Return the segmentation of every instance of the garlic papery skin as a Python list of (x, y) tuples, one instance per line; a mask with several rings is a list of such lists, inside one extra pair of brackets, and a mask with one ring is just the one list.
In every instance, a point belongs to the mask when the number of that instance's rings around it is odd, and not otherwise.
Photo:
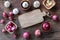
[(38, 1), (34, 1), (33, 6), (34, 8), (38, 8), (40, 6), (40, 2)]
[(5, 1), (4, 4), (5, 7), (9, 8), (11, 3), (9, 1)]

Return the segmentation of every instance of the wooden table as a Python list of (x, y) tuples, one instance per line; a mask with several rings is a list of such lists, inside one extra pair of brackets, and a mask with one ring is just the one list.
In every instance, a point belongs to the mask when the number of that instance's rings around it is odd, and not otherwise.
[[(16, 34), (18, 34), (18, 38), (16, 39), (13, 38), (13, 34), (11, 35), (7, 33), (5, 34), (1, 32), (1, 31), (4, 27), (5, 25), (9, 20), (7, 20), (9, 19), (5, 20), (5, 24), (1, 24), (0, 25), (0, 40), (24, 40), (22, 36), (22, 33), (26, 31), (28, 31), (31, 35), (30, 40), (60, 40), (60, 20), (59, 22), (55, 22), (50, 19), (51, 18), (46, 17), (45, 20), (46, 21), (47, 21), (51, 24), (52, 30), (51, 32), (47, 33), (45, 33), (42, 31), (41, 24), (38, 24), (28, 28), (24, 29), (20, 28), (22, 27), (20, 26), (17, 18), (18, 16), (13, 17), (17, 19), (13, 20), (18, 26), (19, 27), (17, 31), (16, 30)], [(20, 12), (19, 15), (23, 14), (24, 13), (29, 11), (34, 10), (33, 6), (31, 6), (31, 9), (27, 11), (25, 11), (21, 10), (21, 6), (20, 3), (21, 5), (21, 0), (8, 0), (9, 1), (10, 1), (12, 6), (11, 7), (10, 9), (4, 7), (3, 3), (5, 3), (3, 2), (7, 0), (5, 0), (0, 0), (0, 19), (4, 19), (2, 16), (2, 14), (4, 11), (7, 12), (8, 15), (9, 11), (12, 11), (13, 8), (19, 8)], [(56, 2), (56, 6), (54, 7), (50, 10), (47, 10), (52, 14), (57, 14), (59, 17), (60, 19), (60, 0), (55, 0)], [(37, 28), (41, 29), (42, 32), (42, 36), (38, 38), (37, 39), (34, 35), (34, 31), (37, 29), (39, 29)], [(44, 10), (42, 9), (46, 10), (42, 4), (42, 0), (40, 0), (41, 4), (41, 5), (39, 9)], [(33, 1), (35, 0), (30, 0), (33, 5)]]

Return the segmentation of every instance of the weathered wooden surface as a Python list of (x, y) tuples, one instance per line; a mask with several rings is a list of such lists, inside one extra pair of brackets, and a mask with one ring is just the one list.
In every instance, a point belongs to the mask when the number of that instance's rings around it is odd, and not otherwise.
[[(51, 24), (51, 26), (53, 30), (49, 33), (44, 33), (41, 28), (41, 24), (34, 25), (34, 26), (29, 28), (23, 29), (21, 29), (17, 18), (19, 16), (16, 16), (16, 20), (13, 21), (18, 25), (19, 29), (17, 32), (18, 35), (19, 33), (19, 38), (17, 39), (16, 40), (25, 40), (22, 38), (22, 34), (25, 30), (26, 31), (30, 32), (31, 36), (30, 40), (60, 40), (60, 20), (59, 22), (55, 22), (50, 19), (51, 18), (46, 17), (45, 20), (46, 21), (50, 22)], [(2, 14), (5, 10), (7, 13), (14, 8), (19, 8), (20, 12), (20, 16), (23, 12), (24, 13), (28, 11), (22, 11), (21, 9), (21, 5), (20, 7), (21, 0), (8, 0), (10, 1), (12, 5), (10, 9), (10, 10), (6, 8), (3, 6), (3, 2), (7, 0), (0, 0), (0, 19), (4, 18), (2, 16)], [(0, 40), (14, 40), (16, 39), (14, 39), (12, 35), (9, 34), (5, 34), (1, 32), (2, 28), (4, 28), (5, 25), (9, 20), (6, 20), (6, 22), (4, 25), (0, 24)], [(54, 7), (50, 10), (48, 11), (52, 14), (54, 14), (54, 13), (58, 15), (59, 15), (59, 19), (60, 17), (60, 0), (55, 0), (56, 2), (56, 6)], [(43, 35), (41, 37), (37, 38), (34, 36), (34, 30), (38, 28), (40, 28), (43, 33)], [(42, 2), (41, 4), (40, 9), (45, 9), (43, 5), (42, 6)], [(34, 10), (33, 5), (29, 11), (33, 10), (33, 8)], [(34, 0), (30, 0), (31, 2), (32, 4)], [(42, 1), (43, 0), (40, 1), (41, 3)]]

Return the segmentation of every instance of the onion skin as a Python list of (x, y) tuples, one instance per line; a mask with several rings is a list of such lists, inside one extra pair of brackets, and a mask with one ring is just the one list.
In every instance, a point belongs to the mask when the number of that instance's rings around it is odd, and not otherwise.
[(9, 22), (7, 26), (8, 27), (6, 27), (9, 32), (14, 32), (16, 29), (16, 27), (13, 23)]
[(46, 31), (50, 30), (50, 23), (46, 22), (45, 22), (42, 24), (42, 28), (45, 32)]
[(6, 18), (7, 18), (7, 14), (4, 12), (3, 13), (3, 17)]
[(14, 39), (18, 38), (17, 37), (17, 35), (15, 34), (13, 34)]
[(5, 33), (7, 31), (4, 29), (2, 29), (2, 33)]
[(24, 32), (23, 34), (23, 38), (28, 39), (29, 39), (30, 36), (28, 32)]
[(51, 16), (52, 20), (54, 21), (58, 21), (59, 18), (58, 15), (55, 14)]
[(41, 31), (38, 29), (34, 31), (36, 32), (34, 33), (36, 37), (39, 37), (41, 35)]
[(13, 12), (9, 12), (9, 16), (12, 17), (13, 17)]
[(1, 19), (0, 22), (2, 24), (6, 21), (3, 19)]
[(13, 20), (13, 19), (10, 15), (9, 20)]

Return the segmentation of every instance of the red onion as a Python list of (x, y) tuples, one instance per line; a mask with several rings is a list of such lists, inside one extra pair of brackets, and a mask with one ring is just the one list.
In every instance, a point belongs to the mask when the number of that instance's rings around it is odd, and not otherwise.
[(7, 30), (11, 32), (15, 31), (16, 29), (16, 27), (8, 26)]
[(9, 20), (12, 20), (12, 17), (9, 17)]
[(13, 12), (9, 12), (9, 20), (12, 20), (13, 18)]
[(9, 24), (7, 25), (13, 26), (14, 25), (11, 21), (7, 23)]
[(9, 29), (7, 28), (12, 28), (12, 26), (11, 25), (7, 25), (8, 26), (5, 28)]
[(12, 26), (9, 26), (9, 28), (12, 28)]
[(2, 33), (5, 33), (7, 31), (4, 29), (2, 29)]
[(6, 28), (8, 29), (9, 28), (9, 24)]
[(48, 31), (50, 28), (50, 23), (46, 22), (45, 21), (42, 25), (42, 29), (46, 31)]
[(8, 23), (7, 27), (6, 27), (9, 32), (12, 32), (16, 30), (16, 27), (11, 21), (9, 22)]
[(12, 17), (13, 17), (13, 12), (9, 12), (9, 16)]
[(12, 27), (11, 30), (14, 31), (15, 31), (16, 27)]
[(9, 33), (10, 32), (14, 32), (10, 29), (12, 28), (8, 28)]
[(3, 24), (5, 22), (4, 19), (1, 19), (0, 22), (1, 23)]
[(58, 21), (58, 16), (56, 15), (52, 15), (52, 20), (57, 21)]
[(35, 36), (38, 37), (41, 35), (41, 31), (38, 29), (36, 30), (35, 31)]
[(9, 20), (8, 25), (12, 24), (11, 20), (10, 22)]
[(8, 31), (12, 30), (10, 29), (12, 28), (8, 28)]
[(6, 29), (7, 27), (7, 29), (10, 28), (10, 25), (7, 25)]
[(15, 33), (13, 36), (16, 40), (17, 36)]
[(23, 34), (23, 38), (28, 39), (29, 37), (29, 33), (28, 32), (24, 32)]
[(3, 17), (6, 18), (7, 18), (7, 14), (4, 12), (3, 13)]

